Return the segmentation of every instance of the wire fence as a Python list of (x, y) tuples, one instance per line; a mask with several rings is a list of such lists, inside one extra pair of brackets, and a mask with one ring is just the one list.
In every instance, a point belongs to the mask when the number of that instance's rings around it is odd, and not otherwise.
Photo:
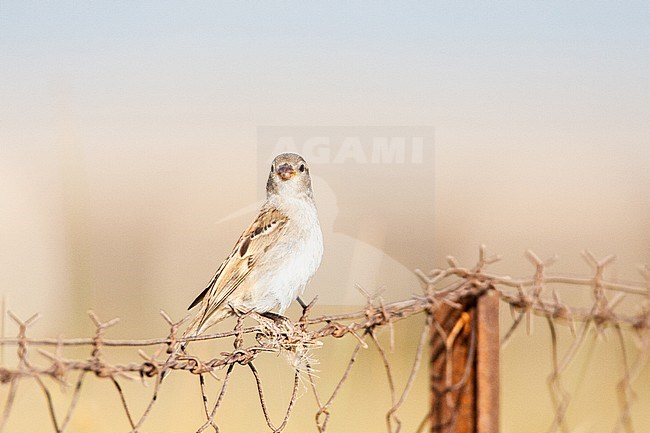
[[(477, 398), (476, 360), (492, 349), (493, 354), (482, 362), (494, 362), (498, 369), (498, 341), (487, 347), (481, 345), (481, 333), (497, 326), (498, 304), (507, 304), (513, 313), (509, 328), (502, 330), (501, 347), (523, 328), (531, 333), (534, 315), (543, 318), (550, 329), (552, 366), (548, 388), (555, 408), (548, 431), (569, 431), (566, 413), (572, 400), (562, 378), (584, 345), (590, 332), (611, 332), (619, 342), (623, 371), (616, 389), (620, 404), (619, 416), (614, 425), (604, 431), (633, 432), (635, 427), (631, 409), (635, 401), (634, 386), (650, 355), (650, 271), (647, 266), (640, 269), (645, 282), (630, 284), (609, 280), (603, 275), (613, 256), (599, 260), (586, 251), (584, 257), (594, 271), (586, 277), (571, 277), (547, 273), (554, 260), (542, 260), (530, 251), (525, 254), (534, 267), (533, 276), (521, 279), (491, 273), (487, 268), (499, 258), (488, 256), (482, 246), (476, 266), (464, 268), (454, 257), (448, 257), (448, 267), (427, 272), (415, 271), (423, 283), (423, 293), (401, 302), (384, 303), (380, 293), (365, 293), (368, 302), (364, 308), (352, 313), (311, 317), (316, 299), (305, 307), (298, 321), (262, 316), (255, 313), (238, 314), (234, 330), (188, 338), (179, 338), (187, 318), (176, 322), (161, 310), (161, 315), (169, 327), (169, 334), (160, 338), (133, 340), (106, 338), (106, 331), (118, 323), (118, 319), (103, 321), (90, 311), (89, 316), (95, 327), (94, 335), (87, 338), (30, 338), (27, 333), (39, 316), (22, 319), (8, 312), (18, 328), (17, 337), (0, 339), (0, 346), (16, 346), (17, 365), (0, 365), (0, 382), (7, 390), (0, 420), (0, 432), (4, 431), (13, 414), (14, 402), (23, 381), (35, 381), (43, 396), (53, 432), (67, 432), (79, 402), (84, 396), (83, 383), (91, 378), (111, 382), (132, 432), (142, 431), (166, 383), (161, 378), (169, 373), (198, 375), (204, 418), (202, 423), (190, 428), (192, 432), (219, 431), (225, 413), (218, 412), (235, 381), (233, 371), (242, 367), (253, 377), (257, 391), (257, 400), (269, 432), (280, 432), (286, 430), (298, 397), (300, 384), (307, 383), (316, 405), (313, 431), (327, 432), (334, 401), (339, 397), (361, 351), (372, 346), (382, 361), (391, 403), (384, 411), (386, 432), (403, 431), (400, 411), (409, 397), (419, 371), (429, 366), (432, 400), (422, 404), (422, 420), (416, 431), (491, 431), (476, 420), (476, 412), (492, 414), (492, 420), (497, 419), (498, 405), (493, 398)], [(291, 396), (280, 419), (272, 419), (267, 402), (269, 393), (256, 366), (259, 356), (268, 352), (284, 354), (294, 368)], [(355, 346), (333, 391), (326, 393), (319, 388), (314, 368), (315, 356), (313, 350), (332, 337), (355, 339)], [(406, 380), (398, 384), (394, 364), (388, 355), (393, 349), (393, 326), (398, 321), (411, 319), (415, 316), (425, 317)], [(233, 348), (210, 359), (194, 355), (191, 344), (184, 354), (172, 349), (179, 344), (207, 340), (229, 340)], [(122, 381), (136, 378), (153, 385), (150, 396), (138, 414), (128, 402), (122, 387)], [(572, 286), (591, 291), (590, 306), (573, 306), (561, 301), (560, 293)], [(104, 353), (110, 347), (136, 347), (141, 358), (127, 363), (110, 363)], [(52, 381), (70, 387), (72, 396), (64, 411), (58, 410), (51, 391)], [(488, 321), (477, 319), (482, 299), (499, 299)], [(575, 334), (572, 342), (565, 351), (558, 342), (558, 327), (567, 327)], [(66, 358), (66, 351), (73, 347), (87, 347), (90, 353), (85, 358)], [(217, 378), (218, 392), (212, 400), (206, 393), (206, 378)], [(637, 312), (617, 311), (624, 298), (633, 298)], [(387, 329), (390, 336), (389, 347), (384, 347), (377, 335), (379, 329)], [(484, 381), (479, 387), (491, 387), (490, 396), (498, 395), (498, 382)], [(476, 422), (466, 424), (468, 409)], [(632, 337), (637, 344), (631, 348), (625, 337)], [(333, 375), (331, 371), (320, 371), (320, 375)]]

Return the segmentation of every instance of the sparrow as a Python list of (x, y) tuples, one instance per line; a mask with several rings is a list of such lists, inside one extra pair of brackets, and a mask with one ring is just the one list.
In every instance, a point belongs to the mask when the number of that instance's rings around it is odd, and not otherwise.
[(184, 333), (183, 337), (197, 336), (213, 325), (233, 314), (233, 309), (244, 312), (253, 311), (262, 314), (276, 310), (280, 316), (303, 293), (306, 285), (320, 265), (323, 253), (322, 234), (313, 195), (309, 168), (303, 157), (295, 153), (284, 153), (275, 157), (271, 165), (266, 188), (266, 200), (255, 219), (239, 238), (232, 251), (219, 267), (205, 288), (190, 305), (189, 310), (199, 305), (198, 312)]

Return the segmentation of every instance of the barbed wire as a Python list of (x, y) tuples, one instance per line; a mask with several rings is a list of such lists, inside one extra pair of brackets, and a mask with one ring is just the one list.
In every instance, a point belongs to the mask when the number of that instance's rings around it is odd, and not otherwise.
[[(297, 400), (299, 385), (303, 379), (309, 384), (318, 408), (315, 414), (315, 427), (320, 433), (327, 430), (333, 404), (345, 384), (361, 350), (373, 345), (381, 359), (387, 379), (391, 404), (384, 413), (387, 432), (399, 432), (403, 426), (397, 414), (408, 398), (423, 360), (429, 338), (440, 343), (431, 345), (430, 361), (441, 360), (444, 386), (434, 389), (435, 397), (457, 414), (460, 393), (467, 386), (469, 366), (476, 352), (476, 327), (464, 312), (482, 296), (492, 292), (511, 308), (514, 320), (500, 342), (504, 346), (523, 322), (531, 333), (534, 315), (546, 319), (551, 335), (553, 365), (548, 381), (555, 412), (549, 431), (568, 431), (566, 411), (571, 399), (569, 391), (563, 385), (562, 376), (585, 342), (587, 334), (593, 329), (600, 333), (609, 328), (614, 330), (620, 345), (624, 373), (618, 384), (621, 411), (613, 431), (633, 431), (631, 409), (634, 399), (633, 384), (648, 361), (650, 350), (650, 270), (647, 266), (640, 269), (645, 283), (631, 284), (607, 280), (603, 274), (613, 260), (612, 255), (598, 261), (589, 251), (582, 254), (593, 271), (590, 276), (576, 277), (549, 274), (548, 269), (556, 259), (542, 260), (530, 250), (525, 254), (534, 267), (533, 276), (519, 279), (491, 273), (486, 269), (500, 258), (486, 255), (485, 247), (480, 247), (477, 265), (463, 268), (455, 257), (447, 257), (448, 267), (427, 272), (415, 270), (423, 284), (422, 293), (400, 302), (385, 303), (380, 293), (369, 293), (359, 287), (368, 301), (364, 308), (351, 313), (316, 316), (311, 315), (316, 299), (304, 308), (298, 321), (253, 313), (238, 314), (234, 330), (186, 338), (178, 337), (188, 317), (176, 322), (162, 310), (161, 315), (169, 328), (169, 334), (160, 338), (127, 340), (105, 338), (106, 331), (118, 323), (119, 319), (103, 321), (90, 310), (89, 316), (95, 328), (94, 336), (86, 338), (30, 338), (27, 331), (40, 318), (37, 314), (23, 321), (9, 310), (8, 315), (18, 327), (17, 337), (0, 339), (0, 346), (16, 346), (18, 362), (12, 367), (0, 364), (0, 383), (9, 387), (0, 419), (0, 432), (4, 431), (11, 414), (19, 383), (24, 380), (35, 380), (46, 401), (53, 431), (66, 432), (81, 397), (83, 383), (90, 376), (110, 381), (118, 394), (132, 433), (139, 431), (149, 416), (163, 386), (161, 377), (170, 372), (179, 371), (199, 376), (205, 421), (195, 431), (219, 430), (217, 411), (223, 402), (235, 367), (246, 367), (254, 378), (260, 406), (269, 431), (280, 432), (286, 428)], [(262, 381), (254, 363), (262, 353), (285, 353), (295, 370), (291, 395), (282, 419), (276, 424), (271, 418)], [(378, 329), (388, 328), (393, 349), (393, 323), (418, 315), (425, 316), (411, 367), (403, 384), (398, 384), (386, 350), (377, 337)], [(314, 372), (312, 349), (320, 346), (325, 338), (355, 338), (356, 343), (342, 375), (330, 395), (321, 395)], [(152, 394), (141, 415), (136, 417), (128, 404), (121, 385), (122, 380), (135, 378), (154, 382)], [(232, 339), (232, 349), (210, 359), (203, 359), (189, 351), (182, 353), (173, 349), (181, 342)], [(72, 387), (72, 397), (62, 419), (56, 412), (53, 398), (44, 378)], [(591, 289), (592, 303), (587, 307), (570, 306), (560, 299), (560, 290), (568, 285)], [(127, 363), (110, 363), (104, 356), (105, 347), (136, 347), (141, 359)], [(206, 394), (205, 377), (223, 370), (219, 391), (212, 404)], [(557, 326), (568, 326), (576, 336), (568, 349), (561, 354), (557, 339)], [(622, 300), (629, 295), (639, 299), (638, 310), (632, 314), (616, 311)], [(65, 358), (63, 349), (76, 346), (90, 347), (89, 358)], [(629, 357), (623, 335), (632, 335), (637, 341), (636, 357)], [(465, 369), (459, 378), (448, 373), (452, 362), (464, 362)], [(461, 335), (466, 335), (464, 359), (453, 358)], [(432, 413), (427, 407), (418, 431), (423, 431), (428, 424), (434, 429)], [(453, 320), (442, 319), (439, 313), (443, 309), (458, 311)], [(46, 362), (34, 363), (31, 356), (36, 351)], [(457, 417), (453, 416), (446, 427), (452, 432)], [(78, 375), (72, 384), (67, 380), (75, 371)], [(153, 354), (144, 350), (154, 347)]]

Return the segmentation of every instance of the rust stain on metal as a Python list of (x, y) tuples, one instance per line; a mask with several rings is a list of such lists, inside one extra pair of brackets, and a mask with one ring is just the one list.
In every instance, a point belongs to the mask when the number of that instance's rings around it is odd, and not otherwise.
[(431, 412), (430, 417), (432, 433), (498, 433), (498, 373), (499, 363), (498, 297), (485, 294), (477, 300), (472, 300), (461, 310), (444, 305), (433, 315), (437, 323), (432, 332), (431, 343), (430, 377), (431, 395)]

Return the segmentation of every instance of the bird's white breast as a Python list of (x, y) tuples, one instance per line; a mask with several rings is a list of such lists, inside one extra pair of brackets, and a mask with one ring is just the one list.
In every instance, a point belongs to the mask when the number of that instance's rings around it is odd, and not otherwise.
[(277, 308), (281, 315), (304, 289), (307, 283), (319, 266), (322, 258), (323, 250), (322, 234), (315, 205), (311, 199), (285, 199), (280, 199), (275, 204), (289, 219), (287, 231), (269, 253), (268, 260), (258, 274), (254, 277), (255, 283), (252, 302), (258, 311), (268, 311)]

